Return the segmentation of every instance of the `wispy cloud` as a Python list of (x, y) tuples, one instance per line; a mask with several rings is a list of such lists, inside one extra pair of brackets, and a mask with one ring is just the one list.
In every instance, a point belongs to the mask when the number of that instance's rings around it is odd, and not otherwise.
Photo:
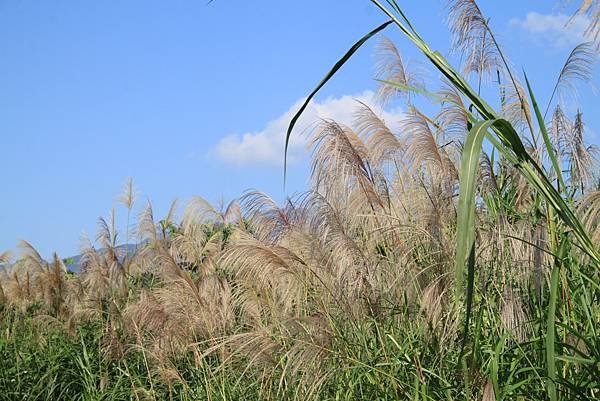
[[(225, 137), (213, 148), (209, 152), (209, 157), (215, 157), (229, 164), (237, 166), (260, 165), (281, 165), (283, 161), (285, 135), (289, 122), (304, 100), (300, 99), (280, 116), (268, 122), (263, 129), (257, 132), (248, 132), (241, 135), (229, 135)], [(402, 117), (401, 111), (397, 109), (388, 111), (383, 110), (376, 105), (374, 92), (366, 91), (356, 95), (349, 95), (338, 97), (330, 97), (322, 101), (312, 101), (298, 122), (291, 139), (288, 152), (288, 162), (293, 163), (306, 156), (308, 137), (321, 119), (331, 119), (346, 125), (351, 125), (353, 118), (353, 114), (356, 110), (359, 101), (368, 105), (393, 128), (397, 126)]]
[(590, 22), (587, 17), (580, 15), (573, 17), (563, 14), (542, 14), (535, 12), (529, 12), (524, 19), (518, 18), (511, 19), (509, 23), (511, 27), (517, 27), (528, 33), (535, 40), (544, 44), (549, 44), (557, 48), (563, 49), (568, 47), (572, 47), (586, 40), (585, 32)]

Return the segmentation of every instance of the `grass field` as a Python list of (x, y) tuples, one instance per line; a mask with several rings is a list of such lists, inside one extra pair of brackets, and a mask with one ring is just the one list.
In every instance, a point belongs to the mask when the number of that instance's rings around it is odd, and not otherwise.
[[(280, 206), (263, 192), (250, 191), (220, 210), (198, 197), (180, 209), (176, 203), (165, 217), (156, 217), (149, 202), (138, 215), (134, 181), (128, 181), (119, 200), (127, 215), (126, 232), (117, 232), (116, 214), (100, 220), (97, 236), (82, 247), (81, 273), (70, 274), (59, 256), (48, 262), (26, 241), (16, 261), (9, 253), (1, 254), (0, 293), (0, 400), (559, 400), (600, 400), (600, 173), (597, 148), (587, 142), (582, 112), (570, 116), (564, 103), (577, 87), (588, 85), (599, 49), (594, 42), (577, 45), (549, 83), (552, 99), (537, 99), (524, 74), (514, 72), (477, 4), (469, 0), (450, 1), (449, 17), (454, 49), (464, 63), (457, 67), (429, 47), (395, 1), (372, 1), (390, 20), (360, 40), (323, 79), (323, 86), (366, 40), (377, 40), (379, 92), (381, 102), (402, 102), (406, 117), (394, 132), (368, 105), (357, 103), (352, 127), (324, 120), (311, 136), (311, 188)], [(396, 29), (421, 52), (434, 80), (410, 69), (392, 40), (371, 38), (384, 29)], [(584, 3), (580, 12), (598, 13), (598, 2)], [(119, 252), (122, 243), (139, 244), (134, 252)], [(292, 121), (287, 136), (295, 135)]]

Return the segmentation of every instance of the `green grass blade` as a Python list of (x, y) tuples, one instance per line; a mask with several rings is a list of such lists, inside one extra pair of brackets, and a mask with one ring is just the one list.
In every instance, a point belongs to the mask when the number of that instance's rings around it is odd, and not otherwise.
[(476, 182), (478, 166), (484, 138), (488, 129), (497, 121), (493, 120), (480, 122), (473, 126), (468, 135), (465, 142), (461, 158), (459, 200), (457, 227), (457, 244), (455, 266), (455, 282), (457, 291), (461, 291), (463, 279), (465, 262), (467, 256), (467, 252), (473, 247), (475, 234), (474, 225), (476, 190)]
[[(526, 150), (519, 135), (509, 122), (498, 118), (494, 110), (449, 63), (439, 52), (431, 50), (427, 44), (420, 38), (413, 26), (409, 28), (388, 9), (376, 0), (371, 1), (387, 14), (399, 28), (423, 53), (442, 74), (461, 92), (466, 96), (484, 120), (495, 121), (492, 128), (500, 140), (496, 140), (492, 135), (487, 135), (490, 141), (506, 159), (510, 161), (524, 177), (529, 184), (542, 194), (545, 199), (556, 211), (565, 224), (571, 228), (585, 253), (591, 257), (596, 266), (600, 266), (600, 253), (574, 212), (552, 184), (542, 169)], [(467, 247), (465, 243), (457, 248), (461, 253), (461, 258), (457, 260), (456, 264), (464, 265)], [(472, 115), (472, 119), (477, 121), (476, 117)], [(403, 14), (403, 19), (407, 18)]]
[(462, 342), (459, 360), (459, 364), (460, 363), (464, 354), (464, 350), (467, 342), (469, 331), (469, 326), (472, 313), (473, 297), (474, 293), (475, 261), (475, 243), (473, 242), (469, 255), (467, 265), (468, 274), (467, 287), (467, 291), (465, 303), (466, 312), (465, 313), (465, 324), (464, 326)]
[(548, 308), (545, 346), (546, 350), (547, 378), (547, 390), (550, 401), (557, 401), (556, 382), (557, 378), (555, 344), (555, 330), (556, 308), (558, 294), (559, 280), (559, 274), (563, 259), (566, 253), (566, 246), (567, 242), (565, 237), (560, 245), (551, 274), (551, 279), (550, 296)]
[(440, 102), (446, 102), (450, 103), (457, 104), (457, 103), (446, 97), (444, 97), (432, 92), (412, 86), (406, 85), (400, 83), (387, 80), (376, 79), (377, 82), (390, 86), (409, 92), (422, 95), (436, 100)]
[(291, 134), (296, 123), (307, 107), (312, 99), (318, 92), (337, 72), (352, 56), (359, 48), (371, 38), (391, 24), (393, 21), (390, 20), (382, 24), (364, 36), (352, 46), (325, 76), (313, 91), (309, 95), (298, 111), (296, 113), (291, 120), (286, 133), (284, 156), (284, 182), (287, 168), (287, 153)]
[(461, 158), (459, 202), (457, 225), (457, 244), (455, 264), (455, 298), (459, 299), (462, 289), (465, 259), (469, 250), (469, 256), (467, 266), (468, 275), (467, 292), (465, 301), (466, 307), (466, 315), (459, 364), (463, 354), (468, 335), (474, 291), (475, 261), (475, 215), (476, 181), (480, 155), (482, 150), (483, 140), (489, 128), (496, 121), (482, 121), (472, 127), (466, 139)]
[(535, 112), (539, 127), (543, 137), (547, 151), (556, 174), (559, 182), (559, 193), (561, 190), (565, 193), (567, 192), (563, 190), (566, 188), (563, 178), (562, 172), (554, 151), (554, 148), (550, 139), (544, 120), (531, 87), (530, 83), (526, 74), (525, 75), (525, 79), (531, 101)]

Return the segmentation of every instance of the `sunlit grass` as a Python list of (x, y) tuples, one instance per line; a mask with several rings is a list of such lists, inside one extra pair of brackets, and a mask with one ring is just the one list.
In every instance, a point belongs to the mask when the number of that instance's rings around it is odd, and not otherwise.
[[(250, 191), (220, 210), (198, 197), (186, 206), (178, 219), (175, 202), (164, 219), (156, 220), (151, 203), (144, 206), (130, 230), (136, 200), (134, 184), (129, 180), (119, 200), (125, 208), (127, 228), (122, 242), (139, 244), (132, 252), (118, 246), (117, 212), (100, 222), (96, 241), (83, 244), (80, 275), (69, 274), (59, 256), (47, 263), (30, 243), (22, 243), (23, 252), (15, 264), (2, 270), (0, 277), (0, 399), (171, 400), (488, 400), (595, 399), (600, 397), (599, 277), (600, 185), (596, 149), (586, 143), (581, 113), (570, 120), (555, 95), (541, 109), (526, 76), (512, 71), (481, 10), (472, 0), (451, 1), (449, 12), (454, 49), (465, 63), (458, 68), (428, 45), (395, 1), (372, 1), (389, 20), (363, 37), (340, 59), (308, 98), (307, 103), (365, 42), (386, 28), (396, 27), (443, 79), (421, 82), (392, 42), (384, 38), (380, 48), (379, 93), (384, 101), (405, 102), (405, 119), (395, 132), (367, 105), (358, 102), (352, 127), (325, 120), (312, 134), (311, 189), (281, 205), (260, 191)], [(592, 73), (594, 46), (580, 44), (557, 71), (553, 92), (571, 90)], [(292, 120), (286, 137), (289, 141), (304, 105)], [(483, 98), (482, 88), (498, 93), (497, 98)], [(1, 264), (13, 260), (6, 252), (0, 255)], [(548, 121), (543, 110), (554, 110)]]

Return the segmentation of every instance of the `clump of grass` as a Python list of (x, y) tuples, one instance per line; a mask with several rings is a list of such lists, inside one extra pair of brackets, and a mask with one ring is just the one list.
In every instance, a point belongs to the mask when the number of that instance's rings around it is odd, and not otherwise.
[[(311, 189), (281, 205), (260, 191), (250, 191), (226, 207), (216, 208), (198, 197), (190, 202), (179, 220), (175, 201), (164, 219), (156, 221), (151, 203), (143, 207), (135, 227), (129, 227), (137, 193), (129, 180), (119, 201), (127, 208), (125, 243), (135, 236), (136, 248), (122, 255), (115, 212), (100, 221), (96, 244), (85, 241), (81, 274), (69, 275), (58, 255), (48, 264), (30, 244), (24, 243), (24, 255), (0, 277), (2, 309), (0, 347), (0, 395), (41, 399), (195, 399), (316, 400), (393, 399), (432, 400), (481, 399), (485, 400), (592, 399), (600, 397), (600, 369), (598, 259), (599, 170), (594, 147), (586, 143), (582, 114), (568, 118), (561, 103), (569, 96), (551, 97), (547, 107), (555, 112), (547, 125), (526, 75), (520, 83), (478, 5), (472, 0), (450, 2), (450, 21), (455, 51), (463, 55), (464, 65), (454, 68), (448, 60), (430, 49), (395, 1), (371, 1), (391, 19), (358, 41), (317, 87), (311, 98), (367, 40), (388, 26), (396, 26), (443, 76), (442, 81), (421, 81), (421, 71), (412, 71), (397, 47), (385, 38), (379, 48), (382, 58), (378, 75), (382, 102), (405, 102), (406, 116), (399, 129), (392, 129), (368, 105), (357, 103), (354, 123), (349, 126), (324, 120), (312, 134)], [(569, 80), (585, 80), (591, 70), (591, 47), (576, 49), (559, 72), (555, 88), (570, 90)], [(498, 93), (495, 100), (484, 99), (482, 93)]]

